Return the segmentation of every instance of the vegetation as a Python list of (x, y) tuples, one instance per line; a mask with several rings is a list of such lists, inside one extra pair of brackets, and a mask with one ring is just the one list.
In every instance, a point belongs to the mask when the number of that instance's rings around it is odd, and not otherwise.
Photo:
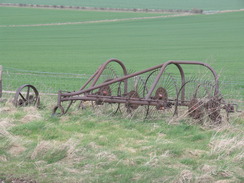
[[(0, 182), (10, 182), (17, 180), (44, 182), (217, 182), (244, 182), (243, 154), (244, 144), (243, 113), (232, 114), (229, 122), (224, 121), (220, 126), (208, 127), (186, 118), (175, 121), (164, 120), (142, 121), (128, 118), (122, 119), (115, 116), (98, 115), (92, 109), (82, 110), (72, 110), (66, 115), (59, 118), (50, 116), (51, 110), (56, 103), (56, 96), (41, 96), (41, 109), (31, 107), (23, 108), (14, 108), (11, 102), (13, 96), (5, 93), (3, 97), (9, 101), (0, 103)], [(237, 83), (234, 88), (224, 86), (224, 92), (230, 96), (234, 95), (241, 100), (244, 95), (244, 83), (243, 63), (244, 53), (243, 20), (244, 16), (243, 12), (175, 17), (158, 17), (165, 15), (159, 14), (99, 12), (41, 9), (0, 7), (0, 64), (4, 66), (3, 85), (4, 90), (14, 90), (21, 85), (27, 83), (34, 84), (40, 91), (77, 90), (87, 78), (81, 81), (81, 74), (92, 74), (100, 64), (112, 57), (122, 60), (128, 68), (139, 70), (163, 63), (168, 60), (196, 60), (206, 62), (212, 65), (221, 76), (221, 80), (233, 81)], [(218, 9), (238, 9), (243, 8), (241, 1), (229, 1), (217, 0), (213, 2), (222, 6)], [(179, 5), (180, 9), (199, 8), (216, 10), (216, 6), (210, 6), (210, 1), (203, 6), (190, 0), (183, 4)], [(139, 8), (172, 7), (164, 5), (165, 1), (157, 1), (161, 6), (154, 1), (146, 1), (142, 0)], [(123, 1), (123, 6), (109, 1), (103, 1), (104, 6), (112, 5), (117, 7), (134, 8), (136, 1)], [(95, 4), (76, 4), (78, 1), (69, 1), (70, 5), (102, 7), (101, 1), (88, 1)], [(200, 72), (201, 68), (187, 67), (185, 73)], [(32, 1), (8, 1), (0, 0), (0, 3), (32, 3)], [(156, 17), (153, 19), (129, 19), (139, 17)], [(58, 1), (59, 4), (63, 4), (68, 1)], [(43, 4), (51, 2), (42, 0)], [(58, 26), (54, 23), (65, 23)], [(81, 22), (74, 25), (68, 23)]]
[(231, 123), (224, 123), (220, 126), (211, 129), (191, 123), (187, 120), (181, 120), (180, 123), (169, 124), (165, 121), (138, 121), (127, 119), (119, 119), (115, 117), (101, 116), (97, 119), (91, 110), (79, 111), (74, 111), (60, 118), (50, 117), (50, 111), (52, 98), (43, 97), (43, 108), (38, 110), (31, 107), (15, 109), (10, 102), (1, 104), (0, 113), (1, 130), (0, 157), (1, 164), (0, 171), (0, 179), (8, 181), (18, 178), (26, 180), (35, 180), (38, 182), (214, 182), (218, 180), (233, 182), (242, 182), (244, 178), (243, 175), (243, 143), (244, 139), (243, 132), (243, 118), (232, 116)]
[[(18, 8), (9, 8), (1, 7), (1, 17), (6, 17), (1, 22), (0, 33), (1, 37), (0, 52), (2, 56), (1, 63), (5, 68), (14, 68), (34, 71), (64, 73), (83, 74), (92, 74), (100, 64), (111, 58), (117, 58), (123, 61), (128, 68), (133, 68), (133, 70), (139, 70), (156, 65), (160, 64), (168, 60), (196, 60), (206, 62), (212, 65), (221, 76), (221, 80), (234, 81), (241, 84), (236, 89), (243, 89), (243, 81), (244, 76), (242, 71), (243, 65), (242, 59), (244, 55), (243, 51), (244, 45), (243, 35), (242, 31), (244, 26), (243, 22), (244, 14), (241, 12), (209, 15), (199, 15), (183, 17), (174, 17), (139, 20), (128, 20), (124, 21), (89, 23), (73, 25), (61, 25), (29, 27), (5, 27), (3, 26), (18, 24), (24, 25), (28, 24), (55, 23), (59, 23), (63, 17), (68, 17), (61, 22), (78, 22), (80, 17), (80, 21), (116, 19), (143, 16), (146, 14), (126, 13), (86, 12), (81, 12), (66, 10), (47, 10), (26, 8), (22, 9)], [(4, 74), (6, 85), (11, 85), (10, 90), (15, 90), (20, 84), (29, 81), (30, 77), (9, 77)], [(35, 77), (31, 77), (33, 81), (37, 80), (40, 81), (36, 88), (43, 88), (43, 83), (48, 87), (52, 88), (53, 84), (61, 82), (55, 77), (44, 78), (45, 75)], [(61, 79), (63, 85), (72, 82), (75, 87), (68, 89), (77, 90), (83, 81), (70, 81), (73, 79)], [(63, 87), (54, 87), (52, 91), (57, 91)], [(8, 12), (12, 12), (10, 17)], [(151, 13), (146, 16), (152, 16)]]
[(45, 0), (0, 0), (0, 3), (15, 3), (30, 4), (53, 5), (77, 6), (90, 7), (116, 8), (130, 8), (157, 9), (189, 9), (198, 8), (206, 10), (214, 10), (239, 9), (244, 8), (244, 5), (242, 0), (231, 0), (233, 1), (225, 0), (215, 0), (214, 2), (210, 0), (187, 0), (183, 1), (173, 0), (166, 0), (162, 1), (154, 0), (149, 1), (145, 0), (140, 0), (138, 3), (138, 0), (115, 0), (117, 1), (111, 0), (102, 0), (104, 1), (97, 0), (81, 1), (73, 0), (69, 0), (68, 2), (64, 0), (51, 0), (53, 1)]

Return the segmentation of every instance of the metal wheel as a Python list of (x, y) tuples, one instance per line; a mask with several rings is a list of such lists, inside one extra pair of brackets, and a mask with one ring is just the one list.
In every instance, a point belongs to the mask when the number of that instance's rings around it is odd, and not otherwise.
[(194, 119), (202, 119), (202, 118), (204, 114), (204, 109), (203, 102), (200, 100), (196, 98), (194, 98), (189, 102), (188, 107), (188, 112), (189, 116), (193, 118)]
[(206, 102), (205, 107), (207, 114), (207, 115), (212, 122), (216, 124), (220, 124), (222, 120), (221, 111), (221, 100), (223, 99), (217, 96), (215, 96), (211, 98)]
[[(173, 116), (173, 110), (172, 105), (174, 104), (178, 90), (177, 82), (175, 78), (169, 73), (164, 73), (161, 77), (156, 87), (156, 88), (152, 94), (151, 99), (158, 101), (158, 105), (152, 107), (149, 103), (145, 108), (146, 112), (145, 113), (145, 119), (159, 119), (165, 117)], [(159, 70), (155, 70), (149, 74), (146, 80), (143, 93), (143, 97), (145, 97), (148, 91), (155, 79), (158, 74)]]
[(15, 94), (15, 96), (13, 102), (16, 108), (17, 107), (34, 106), (39, 107), (40, 103), (40, 100), (39, 93), (35, 87), (33, 85), (25, 84), (18, 88)]
[[(98, 98), (96, 101), (92, 101), (92, 106), (97, 115), (103, 114), (108, 115), (112, 115), (116, 113), (118, 109), (119, 104), (117, 103), (105, 103), (99, 96), (118, 96), (118, 90), (120, 83), (115, 83), (110, 85), (104, 86), (96, 90), (93, 94), (98, 96)], [(111, 80), (112, 79), (109, 79), (105, 81), (103, 82), (107, 82)]]
[(119, 88), (119, 96), (125, 97), (128, 100), (126, 101), (128, 102), (119, 104), (117, 112), (122, 115), (123, 118), (128, 119), (139, 120), (143, 120), (142, 115), (143, 117), (144, 108), (145, 107), (138, 104), (134, 104), (129, 101), (132, 100), (136, 100), (136, 101), (140, 100), (140, 99), (143, 94), (143, 89), (145, 85), (145, 81), (143, 79), (141, 75), (139, 75), (131, 78), (130, 78), (126, 81), (127, 83), (127, 90), (124, 89), (124, 82), (121, 82), (121, 86)]
[[(125, 106), (127, 110), (128, 113), (130, 113), (134, 110), (138, 108), (140, 106), (137, 104), (133, 104), (128, 102), (128, 103), (125, 104)], [(140, 98), (138, 93), (135, 91), (133, 90), (129, 92), (126, 96), (128, 99), (129, 100), (133, 98), (135, 99), (139, 99)]]

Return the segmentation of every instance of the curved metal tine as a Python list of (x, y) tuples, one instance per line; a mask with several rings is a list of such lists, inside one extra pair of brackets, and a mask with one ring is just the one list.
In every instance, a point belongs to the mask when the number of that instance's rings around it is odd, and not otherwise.
[[(120, 81), (119, 84), (117, 91), (117, 96), (121, 96), (122, 94), (121, 89), (121, 85), (123, 81)], [(121, 113), (120, 107), (120, 103), (119, 103), (116, 110), (115, 110), (114, 114), (116, 114), (119, 110)]]
[(140, 97), (140, 98), (144, 98), (143, 93), (144, 95), (144, 89), (146, 86), (145, 87), (146, 84), (144, 80), (141, 76), (139, 76), (139, 81), (138, 82), (139, 88), (138, 86), (138, 91), (137, 91)]
[(144, 119), (145, 122), (148, 118), (150, 105), (148, 104), (146, 107), (146, 113)]
[[(167, 77), (165, 81), (163, 81), (164, 86), (163, 86), (170, 95), (173, 94), (175, 93), (173, 92), (177, 92), (175, 94), (176, 96), (178, 89), (176, 81), (173, 76), (169, 73), (165, 73), (167, 74)], [(177, 91), (174, 91), (175, 90)]]
[(175, 108), (173, 116), (178, 116), (178, 110), (179, 100), (180, 94), (182, 90), (190, 81), (186, 81), (181, 87), (179, 90), (180, 91), (177, 91), (176, 101), (175, 106)]
[[(152, 71), (147, 77), (145, 81), (145, 87), (143, 89), (143, 97), (144, 99), (146, 95), (149, 91), (149, 89), (147, 87), (148, 82), (151, 76), (156, 72), (158, 72), (158, 69), (156, 69)], [(145, 90), (147, 90), (147, 93), (145, 93)], [(151, 87), (151, 82), (149, 84)]]

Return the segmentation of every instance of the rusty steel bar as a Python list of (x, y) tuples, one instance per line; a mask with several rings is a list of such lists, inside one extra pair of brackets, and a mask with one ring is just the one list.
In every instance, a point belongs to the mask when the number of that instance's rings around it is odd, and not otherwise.
[[(65, 92), (59, 91), (58, 96), (58, 105), (54, 109), (54, 114), (58, 107), (61, 109), (62, 113), (66, 113), (73, 102), (77, 100), (84, 101), (100, 101), (106, 103), (118, 103), (131, 104), (153, 106), (166, 106), (166, 108), (170, 107), (175, 104), (175, 110), (174, 114), (176, 114), (178, 105), (182, 106), (186, 106), (190, 103), (185, 98), (185, 87), (186, 83), (185, 74), (183, 69), (181, 65), (187, 64), (190, 65), (200, 65), (205, 67), (211, 71), (214, 77), (215, 84), (214, 87), (214, 96), (218, 96), (219, 92), (219, 84), (218, 77), (215, 71), (208, 64), (196, 61), (177, 61), (171, 60), (159, 65), (140, 71), (130, 74), (128, 74), (125, 66), (120, 60), (116, 59), (110, 59), (100, 66), (98, 69), (80, 89), (79, 91), (69, 92)], [(171, 64), (175, 65), (179, 71), (181, 78), (181, 83), (180, 90), (176, 89), (177, 95), (177, 99), (170, 99), (166, 98), (166, 100), (162, 99), (158, 99), (151, 96), (157, 85), (159, 81), (166, 69)], [(127, 90), (127, 83), (128, 79), (148, 72), (157, 70), (159, 68), (159, 72), (150, 87), (146, 92), (146, 97), (145, 94), (145, 85), (143, 92), (143, 98), (133, 97), (129, 97)], [(113, 62), (119, 64), (122, 69), (124, 75), (119, 78), (108, 80), (101, 84), (97, 84), (97, 82), (106, 68), (108, 64)], [(98, 89), (102, 89), (102, 87), (108, 86), (117, 82), (124, 82), (124, 94), (121, 96), (113, 96), (100, 94), (99, 91), (92, 95), (91, 91)], [(69, 107), (64, 111), (61, 103), (65, 101), (71, 101)], [(90, 84), (90, 85), (86, 90), (85, 88)], [(152, 73), (146, 78), (148, 79)]]
[(88, 80), (80, 89), (81, 90), (83, 90), (94, 78), (97, 74), (100, 68), (99, 66), (99, 68)]
[[(161, 65), (161, 69), (153, 84), (146, 97), (146, 99), (149, 99), (159, 80), (165, 70), (168, 65), (173, 64), (186, 64), (197, 65), (201, 65), (206, 67), (211, 71), (214, 76), (215, 80), (215, 94), (216, 96), (219, 92), (219, 84), (217, 75), (215, 71), (207, 64), (201, 62), (193, 61), (167, 61), (167, 62)], [(182, 71), (179, 68), (180, 72)], [(182, 78), (182, 75), (181, 76)], [(183, 81), (183, 78), (182, 79)]]
[[(109, 63), (114, 62), (118, 63), (122, 68), (124, 73), (124, 77), (125, 76), (127, 75), (127, 71), (125, 65), (122, 63), (123, 62), (117, 59), (111, 59), (107, 61), (103, 64), (101, 66), (91, 86), (94, 86), (103, 72), (106, 67)], [(126, 86), (127, 88), (127, 85)]]
[[(110, 84), (122, 81), (135, 76), (151, 71), (156, 69), (161, 68), (160, 72), (159, 73), (151, 87), (151, 88), (146, 96), (146, 99), (149, 99), (159, 80), (165, 70), (166, 67), (171, 64), (175, 64), (179, 70), (181, 74), (182, 85), (185, 81), (183, 69), (180, 66), (180, 64), (184, 64), (201, 65), (206, 67), (213, 73), (215, 80), (215, 94), (216, 96), (219, 92), (219, 87), (218, 78), (216, 72), (207, 64), (201, 62), (193, 61), (169, 61), (167, 62), (141, 71), (126, 75), (120, 78), (117, 78), (107, 82), (94, 86), (91, 87), (87, 89), (69, 93), (61, 93), (61, 95), (66, 96), (80, 95), (80, 94), (89, 92), (91, 91)], [(182, 90), (183, 92), (182, 94), (183, 98), (182, 98), (184, 101), (184, 89)], [(112, 59), (108, 61), (107, 60), (108, 63), (117, 59)], [(99, 74), (98, 72), (96, 79), (94, 80), (98, 80), (98, 76)], [(106, 65), (108, 64), (104, 64), (104, 68)], [(101, 70), (100, 74), (100, 76), (102, 72)], [(120, 62), (122, 61), (116, 60)]]
[[(101, 100), (102, 102), (113, 103), (126, 103), (142, 105), (150, 105), (148, 104), (155, 106), (159, 104), (164, 104), (164, 102), (163, 101), (155, 100), (140, 99), (136, 98), (117, 97), (109, 97), (103, 96), (99, 97), (93, 96), (83, 96), (79, 97), (66, 97), (61, 100), (64, 101), (68, 101), (73, 100), (73, 101), (77, 100), (90, 101), (94, 101)], [(172, 104), (174, 104), (174, 100), (170, 100), (172, 101)]]
[(144, 73), (160, 68), (162, 65), (161, 63), (160, 65), (149, 68), (145, 70), (136, 72), (131, 74), (127, 74), (127, 75), (120, 78), (112, 79), (114, 80), (108, 81), (103, 83), (89, 88), (84, 90), (74, 92), (70, 93), (62, 93), (62, 95), (66, 96), (79, 95), (83, 93), (86, 93), (99, 88), (103, 86), (104, 86), (114, 83), (122, 81)]

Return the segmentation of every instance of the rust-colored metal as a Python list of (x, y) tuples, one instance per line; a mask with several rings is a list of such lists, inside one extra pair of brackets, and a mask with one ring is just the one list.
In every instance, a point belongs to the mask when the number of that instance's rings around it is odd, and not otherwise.
[(188, 110), (189, 116), (190, 116), (194, 119), (201, 119), (203, 117), (204, 111), (203, 102), (198, 100), (197, 98), (193, 98), (189, 103), (188, 106)]
[(20, 86), (17, 90), (15, 94), (14, 100), (13, 101), (13, 105), (14, 103), (15, 107), (34, 106), (39, 107), (40, 103), (40, 99), (38, 90), (32, 85), (28, 84), (27, 84)]
[(158, 105), (156, 107), (157, 110), (164, 110), (165, 108), (165, 104), (166, 104), (168, 99), (168, 95), (166, 89), (162, 88), (164, 87), (160, 87), (156, 90), (154, 98), (155, 99), (159, 101), (163, 101), (163, 103), (158, 103)]
[[(69, 109), (73, 102), (78, 100), (82, 102), (87, 101), (93, 101), (97, 105), (102, 105), (103, 103), (118, 104), (124, 104), (128, 113), (136, 109), (140, 106), (155, 106), (157, 110), (163, 110), (175, 106), (174, 116), (178, 114), (178, 106), (188, 106), (188, 111), (191, 117), (198, 120), (203, 114), (203, 108), (211, 112), (208, 113), (210, 119), (214, 121), (221, 121), (219, 109), (225, 104), (220, 100), (218, 104), (215, 104), (217, 96), (219, 96), (219, 83), (217, 74), (212, 67), (205, 63), (194, 61), (175, 61), (171, 60), (159, 65), (140, 71), (130, 74), (128, 74), (126, 67), (119, 59), (110, 59), (99, 67), (97, 71), (90, 78), (78, 91), (70, 92), (65, 92), (59, 91), (57, 105), (53, 111), (54, 115), (59, 108), (64, 115)], [(186, 98), (187, 91), (185, 90), (187, 83), (182, 65), (196, 65), (205, 67), (213, 74), (213, 95), (206, 102), (196, 98), (196, 94), (192, 100)], [(179, 72), (180, 76), (180, 81), (178, 89), (176, 87), (176, 93), (172, 96), (166, 86), (160, 83), (160, 79), (164, 77), (166, 68), (170, 65), (175, 65)], [(108, 79), (102, 82), (99, 82), (103, 75), (105, 69), (112, 64), (116, 64), (121, 70), (122, 75), (118, 77)], [(139, 78), (147, 78), (140, 94), (139, 93), (137, 83), (135, 87), (129, 85), (129, 81), (136, 80)], [(150, 86), (147, 82), (155, 72), (157, 74)], [(65, 102), (70, 102), (66, 110), (64, 109), (62, 103)], [(225, 110), (234, 111), (232, 105)], [(114, 87), (111, 87), (112, 85), (117, 87), (114, 92)], [(149, 110), (146, 111), (147, 115)], [(119, 107), (116, 111), (118, 111)]]
[(127, 95), (126, 93), (127, 100), (128, 99), (126, 104), (125, 102), (125, 107), (127, 108), (127, 112), (129, 112), (129, 113), (133, 110), (137, 109), (139, 106), (139, 104), (135, 103), (130, 103), (131, 99), (135, 99), (138, 100), (140, 98), (138, 93), (135, 91), (134, 90), (130, 91)]
[[(220, 98), (217, 96), (216, 96), (212, 98), (205, 104), (205, 106), (208, 115), (211, 120), (217, 123), (220, 123), (222, 119), (220, 112), (222, 107), (221, 108), (221, 98)], [(223, 107), (224, 109), (225, 107), (225, 106)]]

